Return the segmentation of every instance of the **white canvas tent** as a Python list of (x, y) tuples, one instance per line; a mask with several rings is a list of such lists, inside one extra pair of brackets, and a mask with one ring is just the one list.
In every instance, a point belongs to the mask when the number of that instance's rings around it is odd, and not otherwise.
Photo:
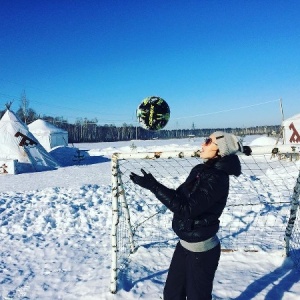
[(29, 130), (27, 126), (11, 111), (8, 108), (0, 121), (0, 160), (8, 162), (11, 161), (17, 161), (17, 173), (32, 171), (38, 171), (54, 169), (60, 166), (55, 160), (41, 145)]
[(290, 144), (300, 146), (300, 114), (297, 114), (292, 117), (287, 119), (282, 122), (283, 132), (283, 143), (286, 144)]
[(50, 123), (44, 120), (40, 119), (37, 120), (28, 125), (28, 127), (30, 131), (40, 143), (48, 152), (53, 148), (59, 146), (68, 146), (68, 132), (62, 129), (57, 127)]

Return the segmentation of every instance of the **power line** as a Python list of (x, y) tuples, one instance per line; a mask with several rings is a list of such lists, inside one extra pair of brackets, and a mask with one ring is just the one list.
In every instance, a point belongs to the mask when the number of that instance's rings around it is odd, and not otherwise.
[(254, 104), (246, 106), (234, 108), (232, 108), (224, 110), (212, 112), (200, 114), (195, 115), (191, 116), (180, 117), (178, 118), (172, 118), (176, 120), (188, 118), (192, 118), (201, 116), (205, 116), (215, 114), (227, 112), (243, 109), (252, 107), (266, 104), (274, 102), (277, 102), (281, 100), (279, 99), (275, 100), (273, 100), (265, 102)]
[[(101, 115), (105, 115), (107, 117), (109, 114), (105, 112), (93, 111), (85, 110), (81, 109), (77, 109), (73, 107), (69, 107), (53, 104), (51, 102), (51, 104), (39, 101), (33, 100), (29, 98), (30, 103), (40, 104), (46, 107), (50, 107), (55, 110), (58, 109), (64, 109), (63, 113), (60, 110), (59, 114), (62, 114), (67, 118), (77, 119), (84, 118), (84, 117), (76, 115), (77, 116), (67, 114), (66, 112), (76, 113), (77, 112), (91, 114), (95, 115), (92, 117), (95, 118), (99, 119), (103, 122), (124, 123), (132, 122), (131, 120), (125, 119), (120, 119), (119, 117), (126, 116), (127, 118), (127, 114), (122, 114), (114, 113), (110, 115), (118, 117), (117, 118), (118, 119), (107, 119), (109, 118), (104, 119)], [(11, 95), (10, 95), (3, 93), (0, 92), (0, 94), (8, 99), (13, 100), (14, 100), (19, 97)], [(42, 115), (47, 115), (47, 113), (42, 113)], [(50, 113), (53, 114), (54, 112)]]

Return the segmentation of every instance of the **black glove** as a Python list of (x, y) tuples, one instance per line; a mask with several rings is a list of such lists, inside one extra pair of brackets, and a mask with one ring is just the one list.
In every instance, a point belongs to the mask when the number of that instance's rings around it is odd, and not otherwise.
[(252, 149), (248, 146), (243, 146), (243, 152), (246, 156), (250, 156), (252, 152)]
[(157, 182), (156, 180), (151, 173), (146, 173), (142, 168), (141, 171), (142, 172), (144, 176), (140, 176), (132, 172), (131, 171), (130, 178), (135, 184), (136, 184), (144, 188), (151, 190), (156, 186)]

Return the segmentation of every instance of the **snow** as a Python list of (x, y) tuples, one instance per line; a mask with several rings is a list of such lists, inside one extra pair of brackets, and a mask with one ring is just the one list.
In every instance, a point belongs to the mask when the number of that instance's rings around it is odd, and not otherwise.
[[(64, 166), (52, 171), (14, 175), (0, 175), (0, 238), (1, 242), (0, 279), (0, 299), (120, 299), (124, 300), (139, 299), (161, 299), (164, 283), (173, 251), (172, 245), (163, 251), (148, 247), (141, 247), (132, 255), (126, 280), (116, 295), (110, 293), (111, 243), (111, 181), (110, 160), (112, 153), (126, 151), (136, 147), (136, 151), (145, 151), (198, 149), (202, 139), (136, 141), (110, 143), (78, 144), (73, 147), (58, 147), (51, 152)], [(293, 300), (300, 299), (300, 272), (293, 267), (293, 262), (280, 251), (254, 253), (238, 251), (236, 252), (223, 252), (215, 278), (213, 295), (218, 299), (234, 299), (238, 300), (261, 299), (274, 300), (278, 299)], [(244, 141), (249, 144), (255, 137), (246, 137)], [(86, 158), (81, 161), (76, 158), (83, 154)]]
[(249, 146), (263, 146), (270, 145), (275, 146), (277, 141), (277, 139), (273, 137), (269, 137), (263, 136), (257, 138), (250, 142)]
[(58, 127), (57, 127), (50, 123), (44, 120), (40, 119), (38, 119), (28, 125), (29, 130), (34, 134), (59, 133), (63, 132), (65, 133), (66, 131)]

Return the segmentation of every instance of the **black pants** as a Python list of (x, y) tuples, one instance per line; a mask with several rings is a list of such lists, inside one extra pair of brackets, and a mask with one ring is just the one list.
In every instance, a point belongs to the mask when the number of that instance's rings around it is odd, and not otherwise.
[(221, 251), (220, 244), (208, 251), (204, 252), (192, 252), (183, 248), (179, 242), (177, 245), (173, 255), (168, 274), (164, 290), (164, 300), (211, 300), (212, 296), (213, 282), (216, 269), (217, 269)]

